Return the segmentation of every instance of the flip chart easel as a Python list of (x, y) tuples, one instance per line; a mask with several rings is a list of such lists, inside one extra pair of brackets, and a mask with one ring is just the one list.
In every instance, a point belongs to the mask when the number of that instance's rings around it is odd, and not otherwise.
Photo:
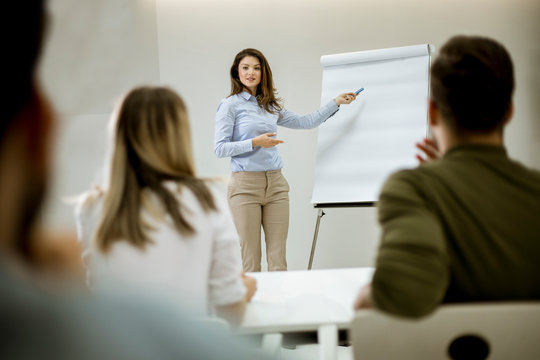
[(414, 143), (428, 135), (427, 107), (429, 92), (429, 69), (432, 46), (425, 44), (419, 45), (321, 56), (321, 63), (323, 68), (321, 104), (325, 104), (338, 94), (355, 90), (361, 87), (365, 89), (352, 104), (341, 106), (339, 111), (319, 128), (313, 192), (311, 202), (318, 211), (308, 269), (312, 266), (320, 224), (325, 208), (346, 207), (367, 207), (375, 205), (383, 182), (394, 171), (416, 167)]

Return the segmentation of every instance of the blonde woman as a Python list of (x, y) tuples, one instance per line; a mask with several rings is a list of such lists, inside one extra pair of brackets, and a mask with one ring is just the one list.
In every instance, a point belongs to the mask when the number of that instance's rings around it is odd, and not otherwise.
[(129, 92), (113, 118), (114, 125), (113, 136), (114, 141), (107, 188), (91, 190), (81, 201), (76, 211), (78, 234), (85, 248), (85, 256), (90, 286), (96, 290), (122, 286), (131, 289), (135, 288), (176, 300), (202, 315), (206, 313), (208, 306), (213, 306), (218, 314), (237, 324), (242, 317), (246, 301), (250, 300), (255, 291), (255, 279), (241, 275), (239, 240), (226, 201), (211, 182), (201, 180), (195, 176), (187, 111), (183, 101), (174, 91), (161, 87), (140, 87)]

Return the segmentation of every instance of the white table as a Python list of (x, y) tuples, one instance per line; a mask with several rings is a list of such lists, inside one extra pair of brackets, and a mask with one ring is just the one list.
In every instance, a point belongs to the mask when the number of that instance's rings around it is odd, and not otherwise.
[(248, 273), (257, 279), (257, 291), (251, 302), (248, 304), (244, 320), (238, 331), (241, 334), (258, 334), (288, 332), (317, 331), (321, 352), (321, 359), (331, 359), (335, 358), (337, 342), (337, 329), (347, 329), (354, 315), (353, 305), (360, 288), (371, 280), (374, 268), (350, 268), (348, 269), (337, 269), (302, 271)]

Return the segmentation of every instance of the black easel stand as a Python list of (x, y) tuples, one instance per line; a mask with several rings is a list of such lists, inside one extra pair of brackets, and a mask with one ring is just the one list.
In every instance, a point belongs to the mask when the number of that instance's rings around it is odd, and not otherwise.
[(311, 270), (315, 251), (318, 235), (321, 219), (325, 214), (322, 208), (334, 208), (357, 207), (371, 207), (375, 206), (375, 202), (362, 202), (360, 203), (347, 203), (315, 204), (314, 207), (318, 208), (318, 212), (316, 222), (311, 251), (308, 266), (308, 270)]

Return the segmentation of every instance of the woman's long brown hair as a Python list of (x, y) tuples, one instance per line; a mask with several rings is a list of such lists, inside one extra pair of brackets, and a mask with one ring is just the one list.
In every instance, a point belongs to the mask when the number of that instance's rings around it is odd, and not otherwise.
[(172, 90), (162, 87), (140, 87), (129, 92), (120, 107), (115, 124), (114, 146), (111, 164), (109, 184), (104, 201), (103, 209), (95, 240), (100, 250), (106, 252), (114, 241), (127, 241), (137, 247), (144, 249), (147, 244), (152, 242), (146, 231), (152, 228), (141, 221), (141, 214), (143, 190), (147, 189), (156, 195), (171, 218), (178, 232), (189, 237), (195, 230), (185, 218), (186, 211), (173, 193), (164, 186), (163, 181), (170, 180), (187, 187), (192, 191), (205, 211), (216, 210), (213, 197), (203, 181), (195, 177), (189, 123), (186, 108), (181, 98)]
[(241, 60), (248, 56), (256, 57), (259, 61), (261, 66), (261, 80), (256, 91), (256, 97), (259, 105), (267, 111), (274, 114), (282, 110), (281, 100), (276, 95), (276, 90), (274, 87), (271, 69), (264, 55), (258, 50), (252, 48), (248, 48), (239, 52), (236, 56), (230, 70), (231, 86), (231, 91), (230, 96), (243, 92), (245, 89), (239, 78), (238, 70)]

